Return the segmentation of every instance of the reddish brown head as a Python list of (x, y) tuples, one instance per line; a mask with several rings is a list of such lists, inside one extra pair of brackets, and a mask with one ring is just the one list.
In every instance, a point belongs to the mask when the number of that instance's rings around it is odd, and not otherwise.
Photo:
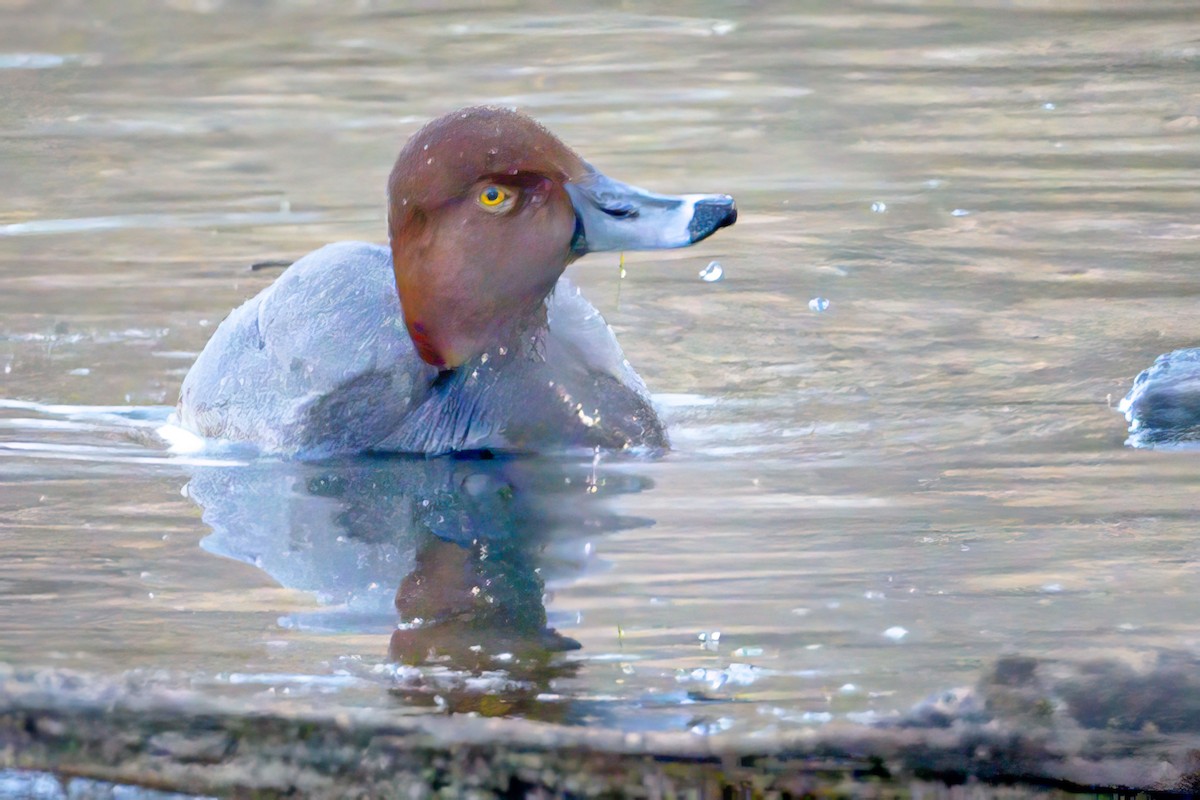
[(389, 228), (397, 285), (408, 330), (422, 358), (432, 365), (450, 369), (481, 353), (536, 312), (571, 259), (576, 222), (572, 202), (562, 186), (588, 170), (584, 162), (546, 129), (527, 117), (506, 109), (479, 107), (458, 111), (429, 123), (409, 141), (399, 156), (389, 179)]
[(704, 238), (737, 219), (733, 199), (725, 195), (660, 196), (612, 180), (599, 173), (536, 121), (514, 111), (486, 106), (460, 110), (429, 123), (408, 142), (400, 154), (389, 179), (389, 230), (396, 280), (406, 325), (423, 361), (448, 370), (505, 341), (539, 315), (543, 302), (568, 263), (579, 255), (596, 250), (682, 247)]

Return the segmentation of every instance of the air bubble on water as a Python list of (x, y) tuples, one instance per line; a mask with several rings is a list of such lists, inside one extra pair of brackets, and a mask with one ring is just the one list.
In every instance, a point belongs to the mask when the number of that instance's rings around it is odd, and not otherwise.
[(925, 181), (925, 186), (928, 188), (938, 188), (942, 186), (944, 182), (940, 179), (930, 179)]
[(1043, 103), (1042, 108), (1046, 110), (1052, 110), (1056, 109), (1056, 104), (1052, 102)]
[(951, 216), (956, 217), (964, 217), (970, 215), (971, 212), (969, 210), (960, 208), (956, 208), (950, 212)]
[(830, 302), (828, 299), (821, 297), (814, 297), (808, 302), (808, 306), (811, 311), (818, 313), (826, 311), (830, 307)]
[(1063, 590), (1063, 585), (1056, 583), (1049, 583), (1042, 586), (1041, 590), (1046, 593), (1061, 593)]
[(722, 266), (717, 260), (712, 261), (698, 273), (699, 277), (706, 282), (716, 282), (722, 280), (724, 276), (724, 271)]
[(732, 656), (737, 657), (755, 657), (760, 656), (764, 653), (764, 649), (760, 647), (740, 647), (733, 651)]
[(885, 202), (879, 201), (875, 201), (870, 205), (870, 210), (875, 213), (885, 213), (887, 210), (887, 206)]
[(844, 695), (855, 694), (859, 692), (859, 688), (853, 683), (846, 683), (839, 688), (838, 692)]
[(869, 590), (864, 593), (864, 598), (871, 600), (880, 600), (885, 599), (885, 594), (882, 592), (873, 590)]
[(11, 363), (7, 363), (4, 367), (4, 373), (9, 375), (12, 371), (12, 365)]
[(90, 368), (77, 368), (69, 371), (68, 375), (75, 376), (86, 376), (90, 375)]
[(899, 641), (905, 637), (908, 633), (908, 630), (900, 626), (893, 626), (883, 632), (883, 636), (894, 641)]

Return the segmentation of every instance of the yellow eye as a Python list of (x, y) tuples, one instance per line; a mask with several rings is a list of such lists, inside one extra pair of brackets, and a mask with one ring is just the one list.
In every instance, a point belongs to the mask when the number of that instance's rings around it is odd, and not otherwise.
[(478, 198), (481, 205), (487, 208), (494, 208), (501, 205), (509, 197), (508, 193), (499, 187), (493, 185), (486, 188), (482, 191)]

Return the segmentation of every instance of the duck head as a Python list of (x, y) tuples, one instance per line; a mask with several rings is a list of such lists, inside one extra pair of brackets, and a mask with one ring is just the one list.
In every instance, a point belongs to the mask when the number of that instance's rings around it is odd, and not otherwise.
[(737, 220), (734, 200), (726, 195), (659, 195), (607, 178), (534, 120), (517, 112), (501, 108), (481, 107), (460, 110), (431, 122), (410, 139), (401, 152), (389, 178), (389, 234), (398, 291), (407, 328), (423, 361), (449, 370), (509, 339), (541, 315), (545, 299), (567, 265), (584, 253), (608, 250), (676, 248), (697, 242)]

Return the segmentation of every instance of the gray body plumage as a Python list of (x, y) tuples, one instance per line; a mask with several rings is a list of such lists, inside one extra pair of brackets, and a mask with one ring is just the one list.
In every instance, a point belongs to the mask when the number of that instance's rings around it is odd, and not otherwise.
[(446, 374), (420, 360), (405, 329), (387, 247), (348, 241), (321, 248), (291, 265), (278, 280), (230, 314), (220, 325), (183, 382), (177, 412), (181, 426), (203, 437), (253, 443), (264, 450), (308, 459), (369, 451), (433, 454), (480, 449), (538, 451), (585, 447), (662, 449), (666, 446), (665, 433), (649, 401), (645, 385), (631, 368), (602, 316), (563, 278), (547, 301), (547, 324), (531, 330)]

